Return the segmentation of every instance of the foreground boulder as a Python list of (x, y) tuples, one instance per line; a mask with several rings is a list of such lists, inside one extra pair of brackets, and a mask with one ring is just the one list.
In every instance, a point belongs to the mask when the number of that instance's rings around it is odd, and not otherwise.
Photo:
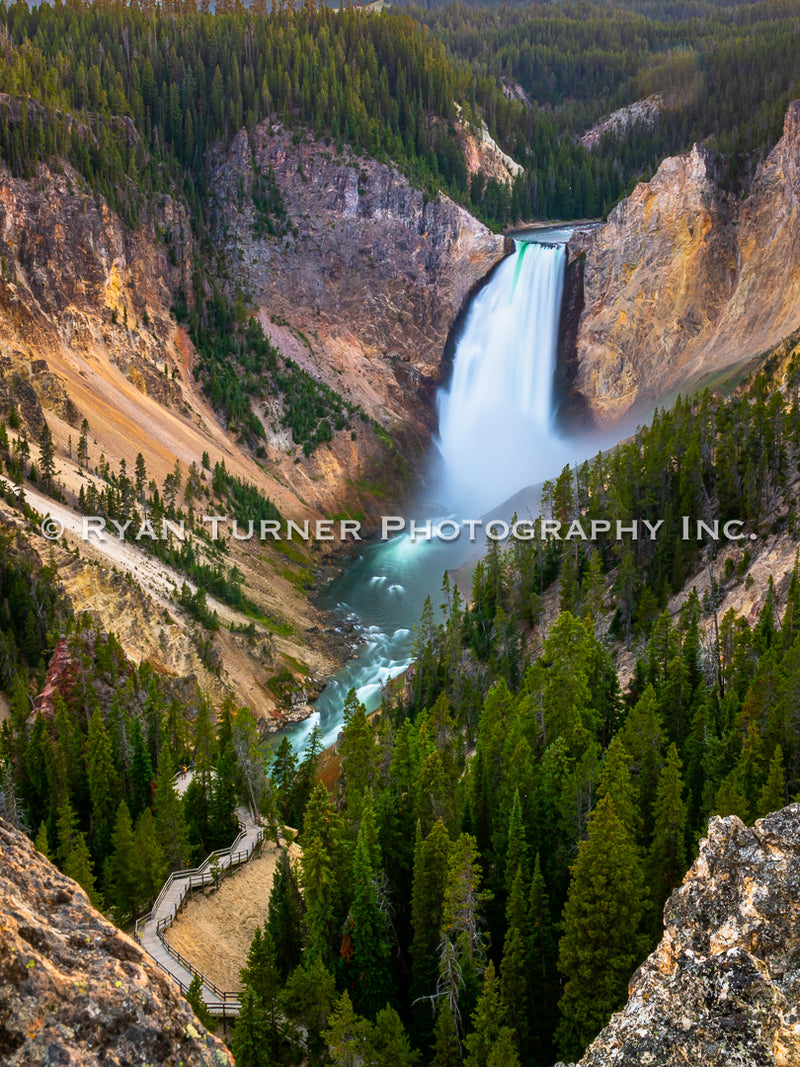
[(794, 804), (747, 827), (735, 816), (712, 818), (700, 854), (681, 887), (672, 894), (665, 908), (665, 931), (660, 945), (632, 977), (628, 1002), (588, 1048), (579, 1067), (668, 1067), (691, 1064), (706, 1067), (789, 1067), (800, 1063), (800, 804)]
[(84, 891), (36, 851), (30, 840), (0, 818), (0, 1063), (28, 1067), (43, 1065), (146, 1064), (221, 1067), (234, 1063), (223, 1044), (203, 1028), (173, 982), (129, 939), (92, 907)]

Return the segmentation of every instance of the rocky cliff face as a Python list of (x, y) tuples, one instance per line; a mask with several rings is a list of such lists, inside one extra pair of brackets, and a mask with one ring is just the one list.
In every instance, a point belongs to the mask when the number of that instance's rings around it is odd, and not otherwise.
[(698, 858), (679, 889), (675, 891), (665, 907), (665, 932), (660, 945), (630, 980), (628, 1005), (610, 1021), (586, 1052), (578, 1067), (676, 1067), (688, 1064), (710, 1067), (750, 1067), (757, 1064), (789, 1067), (800, 1061), (800, 804), (794, 804), (757, 822), (754, 828), (745, 827), (737, 817), (712, 818)]
[[(307, 457), (282, 424), (279, 401), (258, 406), (269, 436), (257, 463), (245, 445), (222, 427), (195, 378), (193, 346), (170, 312), (178, 288), (192, 294), (196, 254), (187, 206), (178, 196), (152, 196), (134, 230), (70, 167), (40, 166), (34, 178), (17, 178), (0, 165), (0, 418), (8, 423), (13, 405), (34, 457), (45, 418), (55, 439), (57, 476), (66, 491), (66, 507), (91, 485), (103, 491), (102, 469), (118, 470), (123, 459), (132, 473), (138, 451), (145, 457), (147, 476), (161, 486), (178, 461), (183, 474), (204, 455), (270, 498), (286, 518), (313, 519), (347, 511), (368, 521), (402, 493), (433, 427), (432, 400), (448, 329), (471, 286), (503, 255), (504, 243), (444, 196), (429, 202), (393, 169), (263, 126), (251, 142), (243, 132), (217, 157), (215, 233), (226, 277), (216, 276), (217, 256), (205, 256), (210, 279), (234, 293), (238, 286), (258, 302), (265, 328), (280, 351), (366, 413)], [(280, 703), (269, 683), (285, 669), (303, 675), (302, 693), (312, 694), (335, 663), (306, 594), (312, 558), (293, 565), (269, 546), (232, 544), (230, 560), (244, 575), (249, 594), (275, 623), (275, 634), (260, 626), (255, 639), (221, 629), (214, 639), (215, 674), (197, 656), (204, 639), (173, 603), (182, 576), (166, 574), (129, 545), (113, 553), (82, 541), (66, 523), (69, 548), (101, 566), (90, 569), (66, 557), (63, 574), (76, 612), (89, 611), (102, 629), (114, 629), (131, 659), (150, 659), (170, 675), (193, 675), (216, 699), (223, 684), (258, 713), (270, 715)], [(76, 463), (82, 419), (88, 422), (88, 467)], [(121, 567), (121, 577), (106, 581), (102, 571)], [(130, 597), (119, 594), (122, 581), (129, 582)], [(263, 179), (254, 203), (256, 170)]]
[(702, 148), (695, 147), (689, 155), (665, 160), (652, 180), (639, 186), (611, 212), (606, 226), (578, 235), (571, 244), (571, 254), (583, 257), (583, 306), (570, 355), (572, 393), (585, 403), (595, 425), (605, 425), (640, 411), (709, 373), (750, 358), (776, 344), (800, 326), (800, 232), (797, 221), (800, 198), (800, 102), (793, 103), (788, 111), (782, 138), (759, 168), (749, 195), (740, 203), (733, 202), (716, 184), (711, 161)]
[[(308, 371), (360, 406), (384, 427), (400, 430), (412, 459), (434, 425), (431, 405), (448, 331), (470, 289), (505, 254), (505, 242), (442, 194), (430, 201), (393, 168), (288, 132), (265, 122), (251, 136), (241, 131), (226, 149), (216, 152), (211, 185), (215, 195), (214, 230), (218, 244), (226, 251), (231, 271), (261, 307), (263, 320), (275, 343)], [(259, 230), (259, 209), (253, 199), (254, 177), (272, 175), (291, 228), (280, 237)], [(335, 453), (326, 457), (325, 479), (331, 486), (352, 476), (357, 456)]]
[(90, 904), (84, 891), (50, 864), (23, 835), (0, 819), (0, 1061), (9, 1067), (31, 1067), (36, 1064), (68, 1064), (79, 1067), (102, 1063), (157, 1064), (190, 1067), (224, 1067), (234, 1061), (222, 1043), (203, 1028), (174, 984), (135, 943), (105, 920)]

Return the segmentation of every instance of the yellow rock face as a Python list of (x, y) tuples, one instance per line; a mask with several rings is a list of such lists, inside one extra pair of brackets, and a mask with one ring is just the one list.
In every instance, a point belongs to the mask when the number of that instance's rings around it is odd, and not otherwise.
[(610, 214), (607, 224), (574, 242), (573, 252), (584, 252), (584, 306), (576, 334), (574, 389), (585, 401), (596, 424), (605, 425), (645, 409), (710, 373), (746, 360), (777, 344), (800, 326), (800, 234), (796, 225), (800, 200), (800, 101), (787, 112), (783, 136), (758, 170), (748, 197), (740, 203), (732, 202), (715, 183), (706, 153), (696, 146), (689, 155), (665, 160), (650, 183), (642, 184)]

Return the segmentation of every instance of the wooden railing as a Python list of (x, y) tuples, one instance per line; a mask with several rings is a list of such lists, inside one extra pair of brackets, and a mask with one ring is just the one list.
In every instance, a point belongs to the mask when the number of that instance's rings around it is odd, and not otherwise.
[[(216, 882), (221, 872), (211, 869), (214, 861), (223, 863), (222, 870), (231, 869), (248, 860), (263, 840), (264, 834), (263, 828), (257, 826), (255, 838), (243, 849), (236, 848), (247, 835), (247, 827), (239, 820), (240, 833), (229, 848), (214, 851), (197, 867), (175, 871), (170, 874), (150, 911), (136, 920), (134, 934), (137, 942), (142, 945), (141, 929), (155, 920), (155, 933), (166, 951), (173, 958), (188, 972), (199, 977), (204, 987), (211, 991), (218, 1000), (205, 1004), (212, 1014), (237, 1016), (239, 1009), (239, 991), (224, 991), (179, 952), (171, 946), (164, 935), (166, 930), (170, 927), (190, 892)], [(177, 882), (184, 882), (179, 894), (166, 915), (156, 918), (168, 893)], [(179, 986), (184, 995), (188, 992), (188, 987), (158, 959), (151, 957)]]

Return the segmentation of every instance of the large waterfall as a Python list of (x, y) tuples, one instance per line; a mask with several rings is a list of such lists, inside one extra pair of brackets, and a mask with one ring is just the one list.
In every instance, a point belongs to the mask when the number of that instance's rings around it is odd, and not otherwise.
[(450, 507), (478, 514), (498, 504), (519, 489), (553, 475), (564, 445), (553, 432), (553, 385), (565, 264), (565, 246), (515, 241), (515, 252), (504, 260), (471, 304), (457, 347), (450, 387), (439, 394), (439, 448), (443, 468), (439, 492)]
[[(450, 389), (439, 396), (440, 432), (438, 443), (441, 477), (436, 498), (463, 518), (475, 518), (526, 486), (557, 475), (565, 462), (573, 458), (574, 444), (558, 436), (553, 429), (553, 383), (565, 262), (565, 246), (517, 242), (514, 254), (501, 263), (472, 302), (457, 346)], [(412, 657), (412, 629), (418, 622), (426, 596), (439, 588), (443, 571), (457, 567), (482, 547), (462, 538), (454, 542), (413, 540), (406, 533), (389, 541), (365, 544), (346, 572), (326, 589), (322, 602), (348, 618), (363, 641), (356, 657), (339, 670), (316, 702), (315, 715), (286, 731), (296, 749), (301, 749), (313, 725), (319, 725), (325, 745), (334, 742), (341, 726), (343, 701), (351, 686), (371, 710), (379, 703), (382, 684), (405, 669)], [(565, 241), (569, 234), (550, 232), (549, 239)]]

